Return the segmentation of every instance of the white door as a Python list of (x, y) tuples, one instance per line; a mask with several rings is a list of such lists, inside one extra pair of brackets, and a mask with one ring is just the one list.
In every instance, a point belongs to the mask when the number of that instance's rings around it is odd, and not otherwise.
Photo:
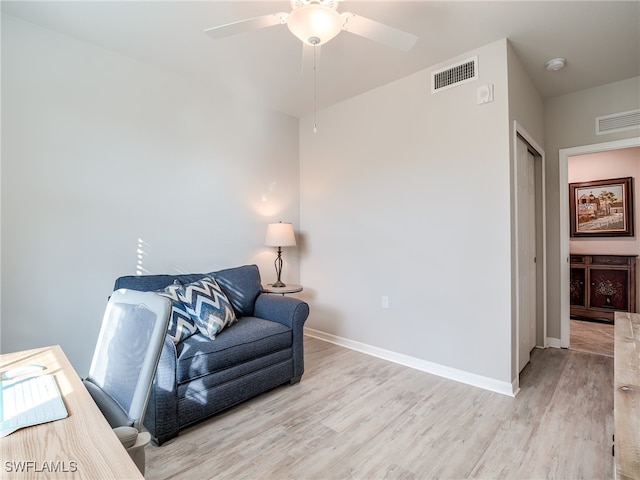
[(536, 343), (536, 226), (535, 211), (535, 175), (534, 166), (535, 158), (524, 141), (518, 138), (517, 145), (517, 205), (518, 223), (517, 227), (518, 243), (518, 309), (519, 331), (519, 370), (523, 369), (530, 360), (530, 353)]

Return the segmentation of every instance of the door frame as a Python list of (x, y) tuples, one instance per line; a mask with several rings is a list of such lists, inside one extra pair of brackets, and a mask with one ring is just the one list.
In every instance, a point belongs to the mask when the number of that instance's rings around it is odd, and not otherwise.
[[(513, 191), (515, 208), (518, 204), (518, 195), (516, 182), (517, 176), (517, 145), (519, 136), (535, 151), (534, 157), (540, 161), (540, 173), (539, 182), (536, 181), (536, 200), (540, 198), (540, 204), (536, 203), (536, 215), (540, 215), (540, 230), (536, 235), (536, 276), (541, 275), (535, 282), (542, 287), (536, 290), (536, 330), (541, 330), (542, 335), (537, 337), (542, 339), (542, 344), (536, 340), (536, 345), (543, 348), (547, 348), (547, 259), (546, 236), (546, 195), (545, 154), (544, 150), (533, 138), (521, 124), (514, 120), (513, 137), (513, 147), (512, 164), (514, 184)], [(517, 227), (519, 219), (517, 209), (514, 208), (514, 237), (513, 246), (514, 250), (513, 259), (514, 264), (513, 277), (514, 284), (513, 295), (513, 322), (515, 334), (513, 338), (514, 354), (512, 358), (513, 386), (515, 394), (519, 389), (520, 328), (519, 307), (519, 261), (517, 257), (519, 242)]]
[(568, 157), (572, 156), (610, 151), (634, 147), (640, 147), (640, 137), (606, 142), (562, 149), (559, 150), (559, 197), (560, 219), (559, 238), (560, 264), (560, 303), (559, 307), (560, 329), (560, 348), (569, 348), (570, 340), (570, 296), (569, 292), (570, 274), (569, 241), (570, 243), (569, 215)]

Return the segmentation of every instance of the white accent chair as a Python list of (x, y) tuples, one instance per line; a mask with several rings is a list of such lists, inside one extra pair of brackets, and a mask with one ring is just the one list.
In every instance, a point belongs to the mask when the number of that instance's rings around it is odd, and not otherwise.
[(143, 475), (145, 471), (145, 454), (144, 449), (151, 439), (150, 433), (142, 431), (143, 419), (167, 329), (171, 311), (171, 303), (169, 299), (152, 292), (144, 292), (121, 289), (112, 293), (106, 308), (88, 377), (82, 381), (85, 386)]

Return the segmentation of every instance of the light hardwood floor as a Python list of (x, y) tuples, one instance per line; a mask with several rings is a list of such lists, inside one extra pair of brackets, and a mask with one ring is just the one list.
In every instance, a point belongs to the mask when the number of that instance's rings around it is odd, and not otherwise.
[(587, 321), (575, 320), (570, 320), (570, 349), (600, 354), (603, 355), (613, 356), (614, 352), (614, 325)]
[(613, 432), (613, 357), (558, 349), (534, 350), (529, 364), (521, 374), (521, 393), (513, 398), (441, 378), (318, 340), (305, 337), (305, 372), (301, 384), (277, 388), (182, 432), (178, 438), (160, 447), (150, 446), (147, 450), (147, 479), (415, 479), (419, 478), (588, 479), (612, 478), (611, 436)]

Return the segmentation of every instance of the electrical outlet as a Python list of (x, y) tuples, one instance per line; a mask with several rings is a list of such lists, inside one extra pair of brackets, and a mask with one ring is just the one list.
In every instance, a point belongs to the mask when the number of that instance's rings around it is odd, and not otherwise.
[(381, 299), (381, 307), (385, 309), (388, 309), (389, 307), (389, 297), (387, 296), (382, 296)]

